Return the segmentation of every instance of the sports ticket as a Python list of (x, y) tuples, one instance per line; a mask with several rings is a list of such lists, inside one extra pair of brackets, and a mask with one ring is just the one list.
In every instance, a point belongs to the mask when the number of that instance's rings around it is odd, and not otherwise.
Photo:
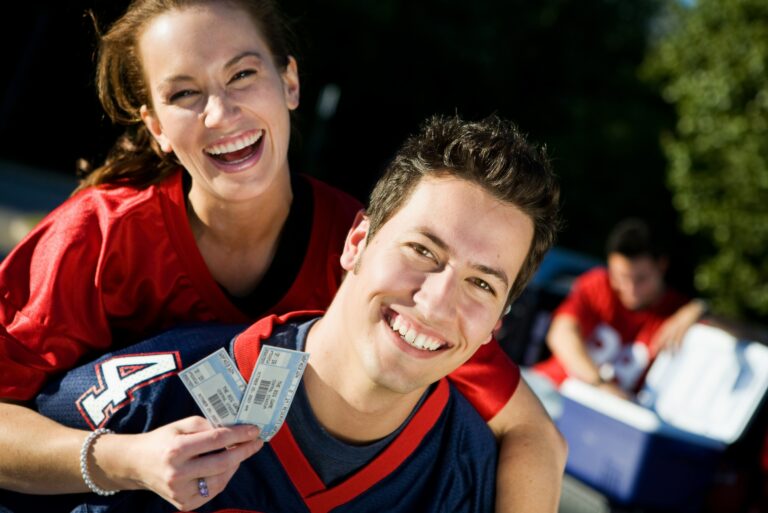
[(309, 353), (266, 345), (262, 348), (248, 384), (235, 422), (240, 423), (257, 424), (261, 430), (261, 438), (265, 441), (269, 441), (283, 424), (304, 371), (309, 357)]
[(216, 427), (235, 424), (246, 384), (233, 361), (225, 349), (222, 348), (189, 367), (179, 373), (180, 378), (208, 420)]
[(208, 420), (215, 426), (239, 424), (256, 424), (261, 430), (260, 438), (268, 442), (279, 429), (284, 422), (309, 358), (309, 353), (265, 345), (261, 351), (247, 386), (227, 351), (222, 348), (179, 373), (181, 379)]

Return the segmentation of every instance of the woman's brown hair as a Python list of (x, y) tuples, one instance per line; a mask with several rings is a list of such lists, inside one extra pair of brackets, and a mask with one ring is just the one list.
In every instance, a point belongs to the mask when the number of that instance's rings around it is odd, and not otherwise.
[(182, 10), (188, 7), (213, 3), (226, 3), (249, 14), (270, 48), (273, 58), (278, 69), (284, 70), (288, 64), (291, 53), (292, 32), (273, 0), (134, 0), (125, 12), (104, 34), (100, 34), (96, 66), (96, 83), (99, 99), (105, 112), (113, 123), (125, 125), (127, 130), (117, 139), (102, 165), (93, 170), (86, 161), (81, 161), (80, 170), (81, 180), (77, 190), (99, 184), (118, 184), (144, 188), (161, 181), (181, 166), (174, 154), (163, 152), (142, 121), (140, 111), (142, 104), (152, 108), (150, 95), (144, 79), (142, 64), (139, 57), (138, 42), (145, 27), (158, 16), (172, 10)]

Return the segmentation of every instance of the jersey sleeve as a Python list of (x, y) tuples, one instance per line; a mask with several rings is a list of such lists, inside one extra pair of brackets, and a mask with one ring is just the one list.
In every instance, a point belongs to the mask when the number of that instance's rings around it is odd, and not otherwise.
[(111, 337), (96, 283), (103, 239), (101, 235), (98, 222), (80, 208), (82, 201), (70, 201), (47, 216), (4, 260), (0, 268), (0, 397), (25, 401), (32, 397), (41, 386), (48, 375), (60, 369), (71, 367), (87, 349), (87, 341), (108, 341)]
[(304, 261), (300, 270), (287, 294), (266, 313), (278, 315), (297, 310), (323, 310), (327, 308), (339, 287), (343, 276), (340, 260), (346, 236), (352, 225), (356, 215), (363, 208), (359, 201), (345, 193), (313, 178), (306, 177), (313, 189), (314, 207), (312, 223), (312, 232)]
[(577, 321), (581, 330), (582, 336), (586, 336), (599, 321), (594, 302), (600, 294), (598, 283), (601, 277), (602, 269), (588, 272), (577, 279), (568, 295), (565, 299), (556, 309), (553, 315), (553, 318), (558, 316), (565, 315), (572, 317)]
[(145, 432), (192, 415), (204, 415), (178, 376), (179, 372), (222, 348), (227, 348), (235, 335), (244, 329), (245, 325), (207, 324), (171, 329), (139, 343), (106, 353), (94, 360), (76, 367), (51, 379), (35, 398), (34, 405), (41, 414), (61, 424), (80, 429), (92, 429), (107, 427), (119, 433), (134, 433)]
[(519, 383), (520, 375), (519, 368), (507, 355), (495, 339), (490, 342), (481, 346), (470, 359), (448, 376), (450, 380), (486, 421), (490, 421), (506, 404), (513, 395)]

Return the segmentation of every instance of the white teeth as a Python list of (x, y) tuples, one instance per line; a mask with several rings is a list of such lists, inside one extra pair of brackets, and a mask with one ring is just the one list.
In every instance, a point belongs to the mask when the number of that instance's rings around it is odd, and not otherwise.
[(428, 343), (427, 336), (423, 334), (419, 334), (413, 342), (413, 345), (420, 348), (424, 349), (428, 349)]
[(390, 321), (390, 326), (392, 330), (400, 334), (401, 337), (409, 344), (420, 349), (434, 351), (441, 347), (441, 343), (434, 338), (427, 335), (418, 333), (416, 330), (408, 326), (406, 322), (399, 315), (395, 317), (394, 321)]
[(254, 144), (262, 137), (263, 131), (259, 131), (243, 137), (242, 137), (228, 143), (215, 145), (206, 149), (206, 152), (213, 155), (218, 155), (226, 153), (229, 153), (240, 150)]

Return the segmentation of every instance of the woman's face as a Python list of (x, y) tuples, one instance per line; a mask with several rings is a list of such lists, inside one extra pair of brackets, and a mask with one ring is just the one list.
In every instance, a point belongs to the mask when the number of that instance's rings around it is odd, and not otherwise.
[(298, 107), (299, 85), (296, 64), (292, 57), (285, 71), (277, 68), (267, 44), (249, 16), (243, 11), (220, 2), (165, 12), (150, 22), (139, 37), (139, 52), (153, 107), (142, 106), (142, 119), (164, 151), (174, 153), (193, 178), (193, 190), (217, 201), (247, 201), (264, 194), (272, 185), (285, 183), (288, 171), (287, 154), (290, 136), (290, 111)]

